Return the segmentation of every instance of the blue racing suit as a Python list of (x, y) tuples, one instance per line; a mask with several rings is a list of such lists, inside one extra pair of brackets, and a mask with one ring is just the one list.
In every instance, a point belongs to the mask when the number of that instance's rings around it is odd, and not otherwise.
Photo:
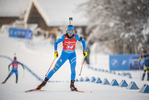
[(8, 76), (5, 80), (4, 83), (6, 82), (13, 73), (15, 73), (16, 77), (16, 84), (18, 81), (18, 72), (17, 67), (18, 69), (18, 64), (21, 64), (24, 70), (24, 68), (25, 68), (22, 63), (21, 63), (17, 61), (12, 61), (12, 62), (8, 67), (9, 71), (10, 69), (11, 64), (12, 65), (12, 69)]
[(77, 35), (76, 34), (71, 37), (71, 38), (66, 34), (62, 36), (56, 41), (55, 40), (54, 47), (56, 52), (57, 50), (57, 45), (61, 42), (63, 42), (63, 49), (61, 55), (57, 61), (54, 67), (48, 74), (46, 78), (49, 79), (50, 79), (55, 72), (67, 61), (65, 60), (69, 60), (71, 71), (71, 80), (75, 80), (76, 72), (75, 73), (76, 62), (76, 58), (75, 45), (75, 41), (78, 41), (82, 42), (83, 48), (84, 51), (86, 48), (85, 40), (81, 37)]
[(149, 53), (143, 53), (140, 57), (138, 61), (140, 64), (141, 59), (144, 58), (144, 70), (142, 78), (143, 81), (147, 70), (148, 75), (147, 73), (147, 79), (149, 82)]

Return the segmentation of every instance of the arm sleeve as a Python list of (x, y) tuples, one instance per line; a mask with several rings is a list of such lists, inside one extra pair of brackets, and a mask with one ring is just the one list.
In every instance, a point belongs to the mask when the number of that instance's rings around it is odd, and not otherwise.
[(22, 63), (18, 62), (18, 64), (22, 65), (22, 66), (24, 69), (24, 65)]
[(142, 60), (142, 54), (139, 58), (138, 62), (140, 63), (141, 58)]
[(8, 69), (10, 69), (10, 67), (13, 63), (13, 62), (8, 65)]
[(83, 49), (84, 50), (86, 50), (86, 45), (85, 40), (81, 37), (77, 35), (75, 35), (76, 40), (80, 41), (81, 43), (82, 41)]
[(64, 41), (65, 35), (62, 36), (58, 39), (55, 41), (54, 46), (55, 51), (57, 51), (57, 46), (59, 43)]

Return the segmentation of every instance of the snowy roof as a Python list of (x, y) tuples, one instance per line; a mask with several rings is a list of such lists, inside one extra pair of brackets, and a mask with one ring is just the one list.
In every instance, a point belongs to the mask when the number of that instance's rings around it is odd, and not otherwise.
[(30, 0), (0, 0), (0, 17), (20, 17), (18, 16), (26, 10)]
[[(72, 24), (75, 25), (87, 25), (87, 19), (80, 10), (80, 12), (78, 12), (77, 6), (81, 4), (87, 1), (88, 0), (32, 0), (32, 1), (43, 18), (48, 26), (53, 26), (64, 25), (69, 23), (69, 17), (73, 17), (73, 21)], [(29, 11), (31, 7), (29, 7), (28, 10), (28, 14), (27, 12), (26, 19), (25, 19), (26, 21), (29, 15)], [(31, 6), (31, 4), (29, 5)]]

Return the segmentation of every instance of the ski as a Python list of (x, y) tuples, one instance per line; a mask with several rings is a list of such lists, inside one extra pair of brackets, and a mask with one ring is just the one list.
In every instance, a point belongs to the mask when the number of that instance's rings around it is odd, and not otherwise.
[(86, 93), (86, 91), (82, 91), (79, 90), (77, 91), (74, 92)]
[[(92, 93), (92, 91), (88, 92), (90, 91), (83, 91), (77, 90), (79, 91), (74, 91), (74, 92), (86, 93)], [(73, 91), (72, 91), (72, 92), (73, 92)]]
[[(46, 91), (43, 89), (38, 90), (36, 89), (31, 89), (23, 92), (25, 92), (25, 93), (29, 92), (40, 91)], [(83, 91), (77, 90), (79, 91), (71, 91), (73, 92), (86, 93), (87, 93), (87, 91)], [(89, 92), (92, 93), (92, 91)]]
[(31, 89), (23, 92), (25, 92), (25, 93), (29, 92), (40, 91), (46, 91), (43, 89), (38, 90), (36, 89)]

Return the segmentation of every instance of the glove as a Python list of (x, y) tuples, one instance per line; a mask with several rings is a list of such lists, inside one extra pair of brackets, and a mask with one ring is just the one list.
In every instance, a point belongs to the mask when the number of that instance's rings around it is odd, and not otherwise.
[(59, 52), (55, 51), (54, 56), (56, 58), (58, 58), (58, 53)]
[(83, 54), (84, 56), (82, 57), (86, 57), (87, 55), (87, 54), (86, 50), (83, 50)]
[(25, 67), (22, 68), (25, 70)]
[(7, 70), (10, 71), (10, 69)]

